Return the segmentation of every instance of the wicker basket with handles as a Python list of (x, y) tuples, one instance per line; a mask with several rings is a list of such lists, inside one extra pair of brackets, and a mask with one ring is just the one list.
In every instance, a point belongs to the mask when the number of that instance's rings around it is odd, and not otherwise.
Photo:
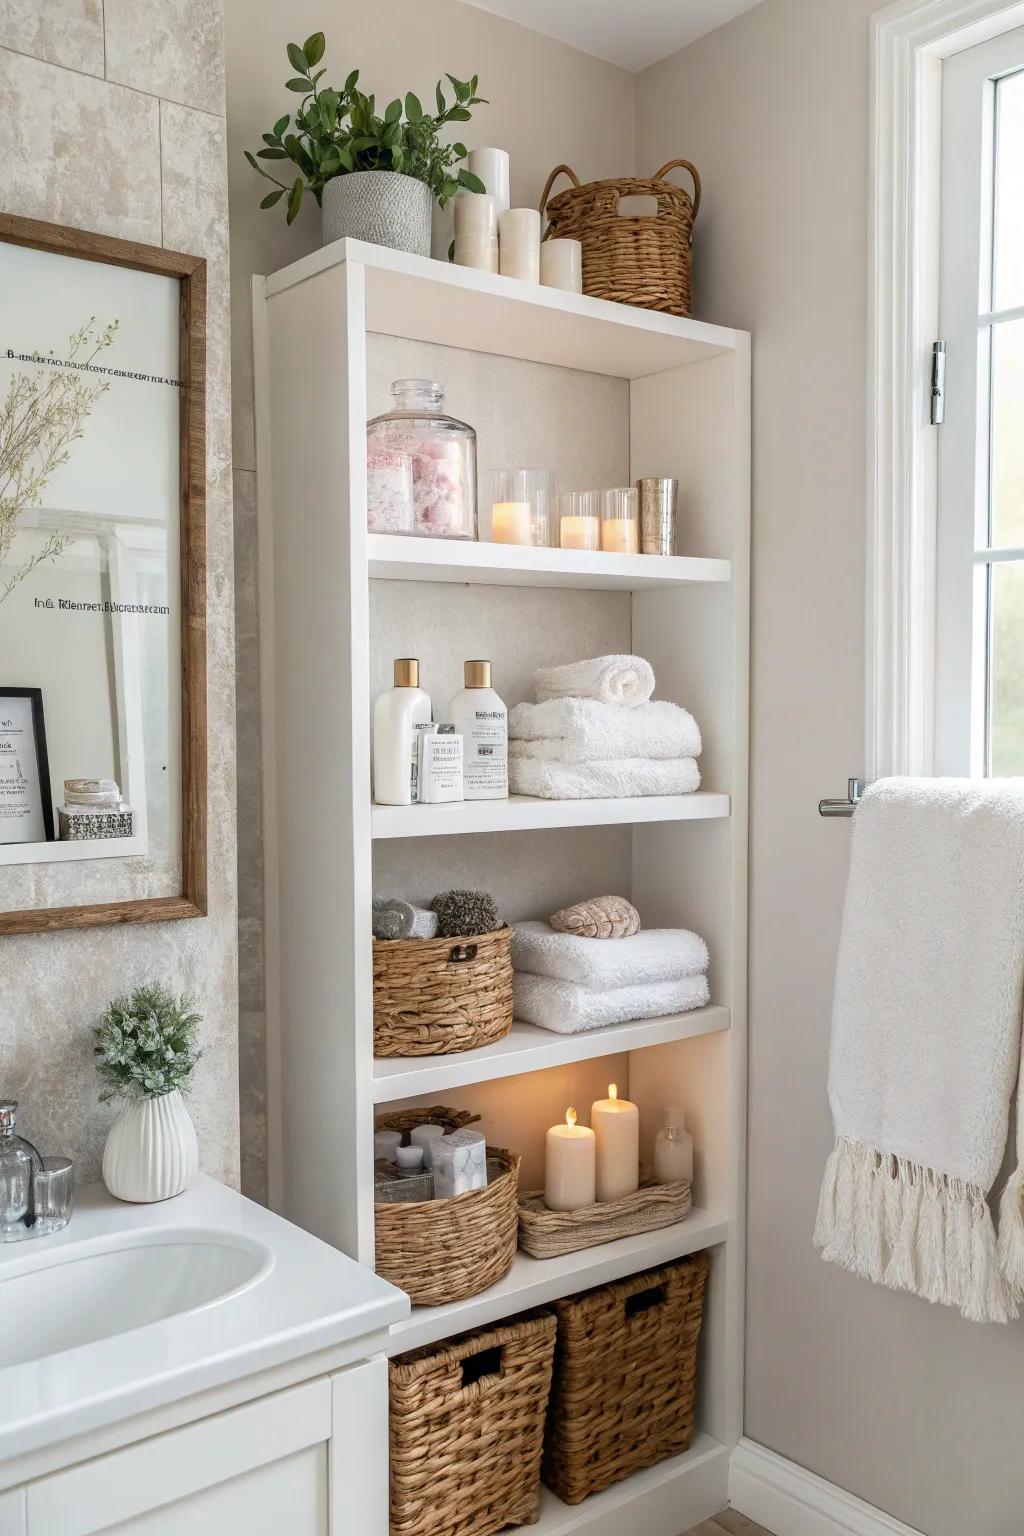
[[(582, 243), (583, 290), (587, 295), (686, 317), (692, 313), (692, 229), (700, 203), (701, 185), (697, 170), (687, 159), (675, 159), (662, 166), (652, 178), (617, 178), (583, 184), (568, 165), (558, 165), (548, 178), (540, 203), (541, 214), (549, 219), (544, 238), (575, 238)], [(626, 216), (619, 213), (620, 199), (637, 195), (657, 199), (657, 214)], [(693, 195), (664, 178), (674, 169), (686, 169), (693, 181)], [(568, 176), (574, 185), (551, 198), (551, 190), (559, 175)]]
[[(488, 1164), (500, 1164), (504, 1170), (484, 1188), (453, 1197), (411, 1203), (375, 1203), (375, 1265), (377, 1273), (407, 1293), (415, 1304), (434, 1306), (474, 1296), (503, 1278), (515, 1259), (518, 1237), (518, 1192), (519, 1156), (505, 1150), (487, 1146)], [(467, 1112), (439, 1106), (378, 1114), (374, 1129), (406, 1132), (423, 1123), (441, 1124), (448, 1130), (459, 1129), (479, 1118)]]
[(505, 926), (490, 933), (459, 938), (373, 940), (373, 970), (374, 1055), (378, 1057), (439, 1055), (460, 1052), (496, 1042), (511, 1030), (513, 1019), (511, 946), (512, 928)]

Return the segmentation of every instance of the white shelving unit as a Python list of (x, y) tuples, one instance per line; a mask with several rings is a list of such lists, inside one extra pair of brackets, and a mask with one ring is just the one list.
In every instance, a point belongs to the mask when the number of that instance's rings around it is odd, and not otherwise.
[[(545, 1129), (571, 1099), (585, 1107), (612, 1078), (639, 1106), (646, 1154), (667, 1104), (683, 1105), (698, 1146), (694, 1212), (677, 1226), (543, 1263), (520, 1254), (508, 1276), (480, 1296), (446, 1307), (418, 1309), (392, 1332), (396, 1353), (702, 1249), (712, 1253), (711, 1279), (701, 1348), (699, 1434), (691, 1450), (572, 1509), (546, 1494), (539, 1535), (673, 1536), (725, 1505), (729, 1456), (741, 1433), (744, 1236), (748, 608), (749, 574), (749, 339), (742, 333), (546, 289), (353, 242), (339, 242), (254, 285), (264, 747), (270, 1156), (272, 1202), (287, 1215), (368, 1264), (373, 1265), (372, 1131), (375, 1106), (440, 1102), (479, 1109), (491, 1138), (524, 1154), (523, 1185), (537, 1187)], [(567, 1037), (518, 1022), (504, 1042), (452, 1057), (373, 1060), (370, 904), (374, 885), (423, 898), (451, 883), (487, 887), (513, 922), (608, 888), (632, 897), (650, 926), (692, 926), (709, 940), (712, 1006)], [(631, 649), (652, 661), (660, 696), (687, 705), (703, 728), (702, 790), (687, 797), (561, 802), (531, 799), (407, 808), (370, 806), (369, 710), (395, 655), (420, 655), (425, 685), (442, 711), (465, 657), (491, 655), (497, 689), (510, 704), (526, 695), (531, 668), (594, 653)], [(585, 433), (589, 411), (616, 401), (621, 452), (613, 484), (650, 474), (679, 476), (683, 556), (659, 558), (383, 537), (365, 531), (365, 428), (390, 367), (473, 384), (456, 413), (475, 425), (483, 452), (496, 441), (512, 462), (538, 462), (538, 412), (527, 410), (524, 391), (547, 389), (568, 435)], [(564, 489), (579, 472), (558, 439), (547, 459)]]

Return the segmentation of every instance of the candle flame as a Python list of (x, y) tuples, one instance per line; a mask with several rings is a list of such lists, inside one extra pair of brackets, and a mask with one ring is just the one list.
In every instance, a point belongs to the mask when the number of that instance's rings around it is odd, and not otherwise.
[(608, 1086), (608, 1098), (613, 1101), (617, 1100), (618, 1094), (617, 1085), (613, 1083)]
[(567, 1109), (565, 1119), (567, 1125), (571, 1127), (576, 1125), (578, 1116), (575, 1108), (571, 1106)]

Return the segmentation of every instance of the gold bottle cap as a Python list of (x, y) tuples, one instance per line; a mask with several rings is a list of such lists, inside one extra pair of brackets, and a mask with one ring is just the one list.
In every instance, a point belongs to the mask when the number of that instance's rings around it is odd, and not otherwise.
[(464, 664), (464, 671), (465, 687), (470, 688), (491, 688), (491, 662), (487, 660), (467, 660)]
[(419, 660), (414, 658), (400, 658), (394, 660), (394, 687), (400, 687), (419, 688)]

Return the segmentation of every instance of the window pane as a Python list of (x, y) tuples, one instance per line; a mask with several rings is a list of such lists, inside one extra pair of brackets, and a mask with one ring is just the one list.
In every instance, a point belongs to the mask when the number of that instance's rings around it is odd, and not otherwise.
[(996, 547), (1024, 546), (1024, 320), (1015, 320), (992, 326), (992, 392), (991, 413), (992, 435), (992, 539)]
[(995, 218), (994, 307), (999, 310), (1024, 305), (1024, 70), (999, 81), (996, 88), (996, 137)]
[(992, 568), (992, 642), (991, 665), (990, 772), (996, 776), (1024, 776), (1024, 562), (995, 563)]

